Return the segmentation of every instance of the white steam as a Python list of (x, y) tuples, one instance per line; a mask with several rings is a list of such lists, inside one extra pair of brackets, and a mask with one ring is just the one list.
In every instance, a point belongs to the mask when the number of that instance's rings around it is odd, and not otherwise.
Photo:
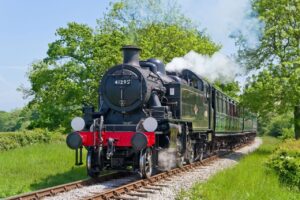
[(185, 69), (189, 69), (198, 75), (208, 79), (210, 82), (220, 81), (223, 83), (233, 82), (237, 75), (240, 75), (244, 73), (244, 69), (235, 62), (228, 57), (218, 52), (213, 54), (211, 57), (199, 54), (194, 51), (190, 51), (189, 53), (182, 57), (178, 57), (174, 58), (171, 62), (166, 65), (166, 70), (172, 72), (180, 72)]
[(176, 150), (173, 148), (168, 148), (170, 149), (161, 150), (159, 151), (158, 156), (158, 165), (159, 169), (163, 171), (167, 171), (175, 167), (176, 167)]

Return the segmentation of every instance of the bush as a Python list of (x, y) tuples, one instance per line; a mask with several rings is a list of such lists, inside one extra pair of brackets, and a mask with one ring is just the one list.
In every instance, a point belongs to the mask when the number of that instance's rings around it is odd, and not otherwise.
[(280, 140), (273, 137), (263, 137), (263, 144), (254, 152), (241, 159), (237, 165), (219, 172), (204, 183), (196, 183), (191, 189), (182, 191), (177, 198), (179, 200), (187, 200), (185, 199), (196, 200), (202, 199), (209, 200), (285, 200), (296, 200), (300, 199), (300, 193), (297, 191), (291, 190), (287, 187), (283, 187), (278, 179), (278, 175), (272, 170), (268, 169), (265, 164), (269, 157), (280, 144)]
[(28, 131), (14, 132), (10, 132), (0, 133), (0, 151), (6, 150), (10, 150), (16, 148), (38, 143), (48, 143), (52, 141), (63, 141), (64, 139), (63, 135), (61, 133), (57, 132), (49, 132), (48, 130), (44, 129), (34, 129), (36, 130)]
[(281, 182), (297, 190), (300, 190), (300, 140), (288, 140), (279, 147), (273, 154), (270, 159), (267, 163), (267, 165), (277, 173)]
[(284, 140), (288, 139), (293, 138), (295, 137), (294, 128), (282, 128), (282, 133), (280, 137), (280, 138)]
[(259, 132), (263, 134), (264, 135), (268, 135), (276, 137), (281, 137), (285, 139), (288, 138), (293, 138), (294, 127), (293, 126), (293, 113), (289, 112), (286, 113), (281, 115), (276, 115), (270, 116), (264, 119), (260, 119), (259, 128)]

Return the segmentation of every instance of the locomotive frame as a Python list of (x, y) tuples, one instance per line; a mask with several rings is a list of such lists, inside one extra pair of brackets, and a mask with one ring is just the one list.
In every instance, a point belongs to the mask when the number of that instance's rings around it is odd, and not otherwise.
[[(71, 124), (74, 131), (66, 137), (68, 146), (76, 151), (76, 164), (82, 164), (82, 151), (83, 145), (88, 150), (87, 159), (87, 172), (90, 177), (97, 177), (104, 168), (113, 169), (131, 170), (136, 171), (145, 179), (158, 171), (165, 170), (169, 167), (181, 166), (185, 163), (190, 163), (202, 159), (221, 149), (231, 149), (240, 143), (244, 143), (254, 138), (256, 134), (257, 123), (255, 115), (249, 112), (238, 104), (239, 103), (223, 93), (203, 78), (188, 70), (180, 72), (166, 72), (163, 63), (156, 59), (149, 59), (145, 61), (139, 61), (140, 48), (133, 46), (122, 47), (124, 58), (123, 64), (117, 65), (108, 70), (102, 78), (99, 91), (99, 109), (96, 113), (93, 107), (85, 106), (83, 110), (84, 118), (75, 117)], [(163, 166), (164, 156), (173, 157), (172, 163), (167, 163), (168, 167)]]

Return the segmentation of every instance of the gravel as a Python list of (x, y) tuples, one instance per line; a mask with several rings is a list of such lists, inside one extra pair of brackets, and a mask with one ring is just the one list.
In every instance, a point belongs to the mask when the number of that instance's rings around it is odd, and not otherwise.
[(136, 175), (132, 175), (124, 178), (118, 179), (114, 179), (97, 184), (76, 189), (72, 190), (68, 192), (62, 193), (58, 195), (51, 197), (47, 197), (43, 199), (45, 200), (69, 200), (80, 199), (92, 196), (99, 192), (117, 187), (118, 187), (124, 184), (129, 183), (140, 178)]
[[(256, 138), (252, 144), (235, 151), (232, 153), (224, 157), (211, 162), (208, 166), (203, 166), (188, 172), (183, 175), (181, 174), (168, 179), (170, 180), (157, 183), (162, 185), (166, 185), (168, 187), (160, 187), (161, 191), (153, 190), (154, 193), (147, 193), (147, 198), (139, 198), (127, 195), (122, 196), (127, 197), (139, 199), (144, 199), (155, 200), (159, 199), (170, 200), (174, 200), (179, 192), (183, 189), (188, 189), (192, 187), (196, 182), (204, 182), (213, 175), (220, 171), (233, 166), (238, 163), (239, 159), (245, 155), (253, 151), (259, 147), (262, 143), (261, 138)], [(137, 179), (137, 176), (130, 176), (125, 178), (103, 182), (95, 185), (89, 186), (84, 187), (67, 192), (53, 197), (48, 197), (44, 200), (56, 200), (81, 199), (85, 197), (91, 196), (102, 191), (123, 185)]]
[(183, 189), (185, 190), (190, 188), (197, 182), (204, 182), (208, 179), (213, 175), (220, 171), (233, 166), (238, 163), (239, 160), (245, 155), (257, 149), (262, 143), (261, 138), (255, 138), (254, 142), (250, 145), (237, 150), (230, 154), (224, 157), (211, 162), (208, 166), (203, 166), (201, 167), (186, 173), (182, 177), (181, 175), (171, 178), (171, 180), (164, 183), (169, 185), (169, 187), (165, 187), (160, 191), (152, 195), (148, 195), (148, 197), (142, 199), (155, 200), (159, 199), (170, 200), (174, 200), (180, 191)]

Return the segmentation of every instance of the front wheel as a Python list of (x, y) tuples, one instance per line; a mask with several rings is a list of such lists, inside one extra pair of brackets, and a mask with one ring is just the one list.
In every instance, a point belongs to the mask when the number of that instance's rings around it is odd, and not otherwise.
[(140, 173), (142, 178), (150, 178), (152, 176), (153, 172), (153, 157), (152, 150), (149, 148), (148, 147), (145, 151), (141, 151), (140, 160)]
[(87, 171), (88, 176), (95, 178), (99, 176), (100, 175), (101, 167), (101, 152), (99, 150), (89, 149), (87, 155), (86, 163)]

